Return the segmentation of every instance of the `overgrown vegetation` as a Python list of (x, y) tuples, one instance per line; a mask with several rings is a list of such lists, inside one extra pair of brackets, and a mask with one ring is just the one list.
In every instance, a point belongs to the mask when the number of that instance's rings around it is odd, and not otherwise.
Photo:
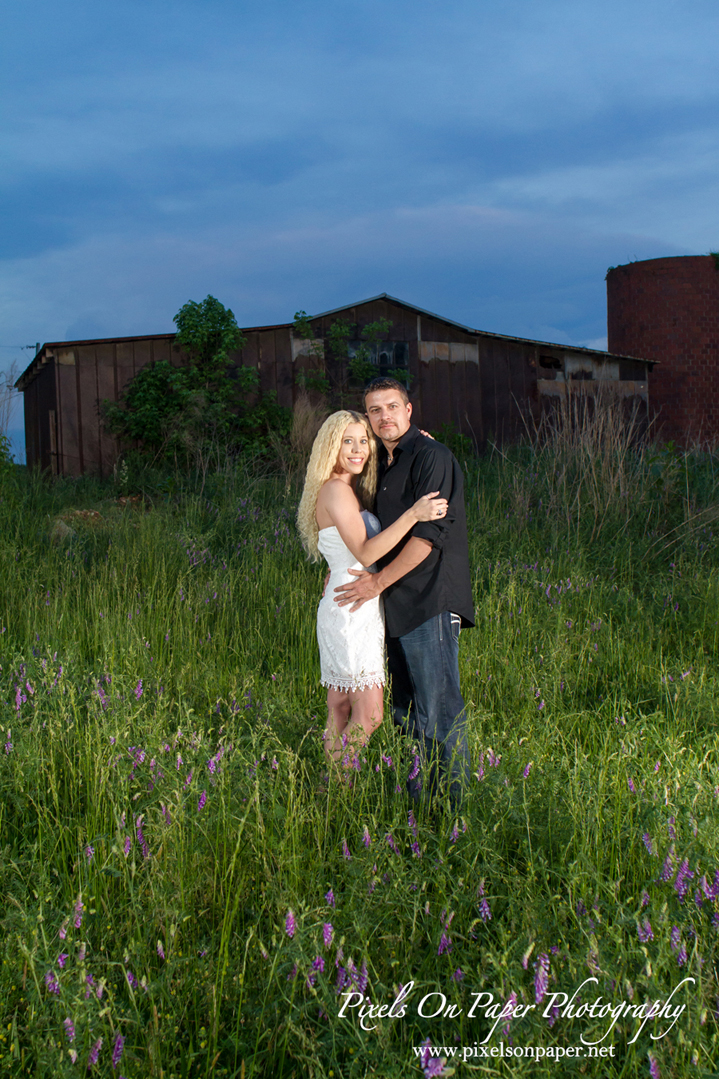
[[(0, 969), (0, 1068), (10, 1075), (160, 1077), (384, 1077), (439, 1074), (420, 1048), (428, 1039), (459, 1075), (577, 1076), (711, 1075), (717, 1058), (717, 946), (719, 915), (717, 696), (719, 625), (719, 547), (715, 524), (719, 477), (717, 456), (637, 445), (611, 410), (581, 424), (558, 424), (533, 442), (465, 462), (478, 628), (461, 635), (460, 666), (469, 715), (474, 774), (460, 816), (416, 810), (402, 792), (414, 753), (385, 722), (362, 755), (350, 786), (323, 787), (323, 706), (313, 626), (323, 571), (305, 561), (292, 523), (299, 489), (260, 462), (234, 457), (202, 478), (128, 470), (122, 492), (143, 496), (120, 506), (117, 488), (88, 480), (47, 483), (18, 469), (2, 479), (0, 510), (0, 734), (0, 812), (3, 963)], [(596, 1001), (631, 1007), (671, 997), (677, 1021), (563, 1011), (575, 991), (575, 1010)], [(361, 1021), (358, 996), (388, 1007), (410, 983), (404, 1015)], [(542, 1048), (546, 1058), (480, 1056), (501, 1044), (514, 1052)], [(511, 1002), (535, 1008), (512, 1020), (486, 1013)], [(48, 532), (59, 515), (72, 527), (53, 545)], [(586, 1055), (593, 1041), (609, 1050), (603, 1058)], [(582, 1046), (582, 1059), (558, 1054)]]
[[(360, 328), (346, 319), (337, 319), (330, 325), (324, 341), (314, 338), (310, 317), (303, 310), (295, 313), (293, 329), (294, 335), (301, 340), (307, 341), (311, 365), (309, 369), (298, 376), (303, 387), (327, 396), (333, 408), (360, 407), (362, 389), (368, 381), (380, 374), (377, 358), (380, 345), (387, 340), (393, 322), (383, 317)], [(406, 368), (391, 366), (385, 373), (409, 386), (410, 374)], [(351, 347), (351, 341), (360, 341), (359, 347)]]
[(165, 361), (154, 362), (141, 369), (132, 380), (118, 403), (104, 402), (104, 419), (110, 431), (125, 442), (138, 444), (141, 454), (155, 461), (171, 460), (181, 465), (200, 463), (204, 475), (212, 460), (217, 465), (218, 454), (243, 452), (260, 453), (265, 449), (269, 434), (287, 435), (290, 423), (290, 411), (278, 406), (274, 392), (259, 393), (259, 377), (256, 368), (234, 364), (229, 356), (246, 345), (233, 314), (211, 295), (200, 303), (187, 302), (174, 318), (178, 331), (176, 340), (189, 358), (189, 363), (176, 367)]
[[(236, 355), (247, 345), (232, 312), (210, 295), (203, 301), (186, 303), (174, 318), (178, 331), (174, 342), (183, 349), (183, 363), (175, 365), (163, 360), (150, 363), (135, 375), (117, 402), (103, 402), (103, 417), (108, 430), (120, 440), (124, 451), (154, 465), (189, 468), (206, 478), (209, 470), (222, 467), (224, 455), (246, 454), (271, 458), (289, 475), (303, 465), (306, 456), (304, 446), (299, 448), (291, 410), (279, 405), (275, 391), (261, 391), (257, 368), (236, 362)], [(379, 345), (386, 340), (392, 324), (384, 318), (360, 328), (340, 318), (330, 325), (325, 341), (314, 338), (310, 318), (302, 310), (295, 315), (293, 334), (305, 342), (310, 361), (309, 370), (299, 368), (296, 376), (300, 389), (299, 411), (306, 419), (312, 413), (323, 416), (333, 408), (359, 407), (363, 385), (380, 371), (376, 361)], [(387, 372), (409, 385), (409, 371), (394, 366)], [(359, 347), (349, 347), (356, 335), (360, 341)], [(310, 426), (316, 428), (314, 414)]]

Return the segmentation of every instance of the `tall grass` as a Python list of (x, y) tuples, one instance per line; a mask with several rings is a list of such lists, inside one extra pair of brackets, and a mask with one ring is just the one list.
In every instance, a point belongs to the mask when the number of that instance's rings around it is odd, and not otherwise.
[[(0, 970), (0, 1069), (17, 1076), (123, 1075), (127, 1077), (422, 1075), (421, 1043), (458, 1050), (456, 1073), (621, 1076), (712, 1074), (717, 1054), (717, 937), (719, 930), (717, 714), (718, 550), (712, 522), (717, 492), (715, 457), (637, 446), (625, 427), (610, 436), (560, 426), (527, 444), (466, 464), (478, 628), (462, 634), (460, 664), (468, 711), (474, 775), (461, 812), (412, 806), (403, 791), (414, 753), (387, 721), (363, 753), (351, 786), (325, 785), (320, 733), (324, 719), (313, 625), (323, 572), (305, 561), (292, 524), (298, 492), (291, 479), (235, 463), (196, 481), (135, 477), (144, 499), (122, 508), (112, 487), (87, 481), (48, 483), (21, 470), (6, 482), (0, 505), (0, 734), (0, 812), (3, 961)], [(556, 1059), (558, 1051), (602, 1038), (612, 1019), (551, 1009), (580, 988), (581, 1002), (667, 1000), (687, 1007), (664, 1037), (662, 1021), (622, 1016), (601, 1043), (613, 1056)], [(489, 994), (501, 1008), (510, 999), (536, 1008), (510, 1021), (486, 1014)], [(479, 1055), (486, 1048), (543, 1048), (544, 1060)], [(386, 1008), (384, 1017), (362, 1021), (353, 991)], [(410, 981), (404, 1016), (385, 1014)], [(49, 538), (60, 515), (71, 531), (56, 544)], [(71, 512), (99, 510), (100, 520)]]

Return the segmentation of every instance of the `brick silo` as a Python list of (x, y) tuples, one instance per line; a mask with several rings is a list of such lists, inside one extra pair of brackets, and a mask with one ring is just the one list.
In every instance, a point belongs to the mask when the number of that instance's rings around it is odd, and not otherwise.
[(662, 441), (673, 440), (682, 445), (719, 441), (719, 262), (713, 255), (660, 258), (635, 262), (613, 268), (607, 274), (608, 351), (658, 361), (649, 377), (649, 400), (652, 413), (657, 416), (657, 434)]

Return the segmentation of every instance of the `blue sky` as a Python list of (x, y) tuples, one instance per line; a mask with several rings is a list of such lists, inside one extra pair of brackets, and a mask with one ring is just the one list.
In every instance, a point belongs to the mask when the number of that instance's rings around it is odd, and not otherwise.
[(42, 341), (169, 331), (180, 304), (212, 293), (233, 309), (241, 326), (289, 320), (298, 307), (314, 313), (384, 291), (479, 328), (554, 341), (602, 345), (606, 334), (604, 273), (609, 265), (658, 256), (704, 253), (719, 246), (719, 84), (716, 55), (719, 8), (714, 0), (444, 0), (254, 0), (147, 0), (110, 4), (78, 0), (31, 0), (6, 8), (0, 52), (2, 171), (0, 175), (0, 369), (32, 355), (9, 347)]

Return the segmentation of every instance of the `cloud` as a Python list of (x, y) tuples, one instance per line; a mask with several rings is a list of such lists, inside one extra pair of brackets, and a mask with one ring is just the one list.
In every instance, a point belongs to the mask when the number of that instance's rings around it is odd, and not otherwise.
[(604, 274), (608, 265), (639, 258), (701, 252), (719, 245), (716, 50), (719, 11), (711, 0), (579, 4), (574, 0), (448, 0), (442, 5), (425, 0), (266, 0), (262, 5), (243, 0), (127, 0), (111, 7), (80, 0), (37, 0), (8, 9), (0, 51), (5, 113), (0, 208), (6, 225), (0, 249), (0, 312), (11, 340), (162, 332), (182, 302), (212, 293), (234, 308), (244, 324), (284, 321), (299, 307), (317, 312), (384, 290), (482, 329), (574, 343), (602, 339), (605, 320)]
[(385, 292), (480, 329), (539, 339), (579, 343), (605, 333), (605, 271), (617, 246), (633, 245), (645, 257), (657, 255), (658, 241), (634, 236), (601, 236), (524, 212), (500, 211), (492, 207), (430, 205), (334, 216), (308, 215), (300, 226), (288, 223), (273, 229), (241, 222), (221, 227), (203, 227), (180, 235), (159, 231), (139, 236), (123, 232), (87, 238), (69, 250), (50, 251), (44, 259), (17, 259), (0, 269), (0, 295), (5, 297), (4, 315), (8, 325), (33, 325), (32, 333), (47, 340), (85, 336), (165, 332), (172, 329), (172, 317), (186, 299), (202, 299), (209, 291), (233, 309), (243, 326), (290, 321), (296, 309), (317, 312)]

